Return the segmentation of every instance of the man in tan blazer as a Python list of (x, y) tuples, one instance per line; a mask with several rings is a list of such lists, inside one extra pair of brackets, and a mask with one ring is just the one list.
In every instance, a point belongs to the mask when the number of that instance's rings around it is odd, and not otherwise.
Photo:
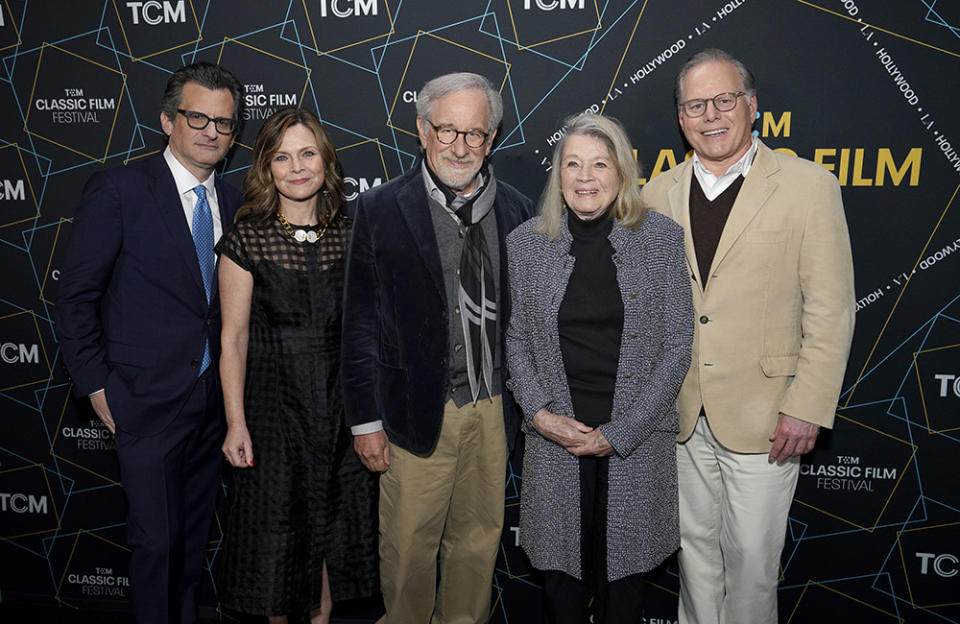
[(799, 472), (799, 457), (813, 448), (820, 427), (831, 428), (853, 332), (855, 302), (850, 244), (837, 179), (813, 162), (771, 151), (751, 133), (757, 105), (753, 76), (744, 65), (722, 50), (708, 49), (692, 57), (677, 74), (676, 91), (680, 127), (694, 151), (693, 158), (650, 181), (642, 191), (646, 203), (683, 225), (696, 316), (692, 363), (677, 400), (681, 421), (678, 451), (681, 544), (679, 622), (686, 624), (764, 624), (777, 622), (776, 589), (787, 518)]

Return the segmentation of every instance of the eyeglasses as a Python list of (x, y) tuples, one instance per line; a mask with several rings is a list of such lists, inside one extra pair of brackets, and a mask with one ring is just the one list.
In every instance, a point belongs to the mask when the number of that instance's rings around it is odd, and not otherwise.
[(685, 115), (692, 118), (701, 116), (706, 112), (707, 106), (707, 102), (712, 102), (716, 110), (722, 112), (726, 112), (732, 110), (736, 107), (739, 96), (746, 95), (746, 93), (741, 91), (727, 92), (719, 94), (711, 98), (701, 98), (691, 99), (680, 103), (679, 105)]
[(233, 118), (222, 117), (212, 118), (200, 112), (180, 109), (177, 109), (177, 112), (184, 115), (190, 128), (197, 130), (202, 130), (206, 128), (210, 122), (214, 123), (216, 131), (220, 134), (225, 135), (232, 135), (237, 126), (237, 120)]
[(489, 133), (474, 130), (468, 131), (462, 131), (451, 128), (437, 126), (428, 120), (427, 121), (434, 130), (438, 141), (443, 144), (453, 144), (457, 139), (459, 135), (463, 135), (465, 144), (471, 148), (477, 148), (481, 147), (486, 143)]

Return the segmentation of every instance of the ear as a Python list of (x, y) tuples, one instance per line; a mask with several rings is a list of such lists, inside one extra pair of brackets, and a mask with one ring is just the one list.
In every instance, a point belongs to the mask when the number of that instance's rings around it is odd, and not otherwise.
[(758, 103), (756, 95), (752, 95), (749, 101), (750, 114), (751, 118), (751, 124), (755, 120), (758, 109)]
[(496, 136), (499, 128), (495, 128), (490, 135), (487, 142), (484, 157), (488, 156), (491, 150)]
[(427, 144), (427, 139), (431, 128), (430, 124), (419, 116), (417, 116), (416, 121), (417, 126), (418, 130), (418, 134), (421, 145), (425, 147)]
[(174, 126), (174, 121), (167, 116), (165, 112), (160, 112), (160, 123), (163, 130), (166, 135), (169, 136), (172, 134)]

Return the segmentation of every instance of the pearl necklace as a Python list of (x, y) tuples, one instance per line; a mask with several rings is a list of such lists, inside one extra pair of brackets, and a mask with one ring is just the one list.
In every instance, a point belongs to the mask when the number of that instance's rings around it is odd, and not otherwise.
[(327, 225), (323, 224), (319, 232), (312, 228), (307, 230), (299, 228), (295, 230), (291, 226), (279, 207), (278, 206), (277, 217), (287, 234), (300, 243), (306, 242), (311, 243), (315, 243), (323, 237), (327, 229)]

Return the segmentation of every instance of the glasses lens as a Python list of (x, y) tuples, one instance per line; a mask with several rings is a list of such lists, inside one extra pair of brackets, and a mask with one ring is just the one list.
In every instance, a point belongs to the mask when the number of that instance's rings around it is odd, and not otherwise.
[(215, 121), (217, 131), (222, 134), (228, 134), (232, 133), (235, 127), (236, 123), (235, 119), (227, 118), (217, 118)]
[(704, 100), (695, 100), (684, 103), (684, 112), (691, 117), (696, 117), (701, 115), (704, 113), (706, 106)]
[(472, 148), (477, 148), (482, 146), (485, 141), (485, 137), (483, 134), (476, 132), (469, 132), (465, 134), (465, 141), (468, 146)]
[(715, 107), (720, 111), (725, 112), (731, 110), (736, 106), (737, 100), (736, 94), (732, 93), (727, 93), (716, 96), (713, 100)]
[(457, 133), (455, 130), (447, 128), (444, 128), (436, 130), (436, 134), (439, 141), (444, 144), (449, 144), (455, 142), (457, 137)]
[(189, 111), (185, 115), (189, 126), (194, 129), (204, 129), (208, 124), (210, 120), (207, 116), (201, 113)]

